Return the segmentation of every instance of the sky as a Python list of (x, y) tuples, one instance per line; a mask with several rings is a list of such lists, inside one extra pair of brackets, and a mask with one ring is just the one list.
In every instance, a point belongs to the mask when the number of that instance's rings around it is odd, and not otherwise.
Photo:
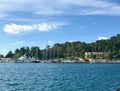
[(18, 48), (25, 46), (31, 47), (32, 46), (38, 46), (41, 48), (39, 49), (44, 49), (47, 44), (51, 46), (55, 44), (56, 43), (63, 43), (67, 41), (79, 41), (89, 43), (94, 42), (97, 40), (105, 39), (109, 39), (110, 37), (120, 33), (120, 0), (0, 0), (0, 54), (4, 54), (4, 55), (10, 50), (14, 51), (17, 47)]

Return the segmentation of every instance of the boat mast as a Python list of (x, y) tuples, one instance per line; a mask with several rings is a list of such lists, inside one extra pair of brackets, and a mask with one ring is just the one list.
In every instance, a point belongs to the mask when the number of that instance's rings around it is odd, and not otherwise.
[(50, 61), (51, 59), (51, 45), (50, 47)]
[(68, 57), (69, 59), (69, 46), (68, 48), (69, 43), (68, 41), (67, 45)]
[(46, 62), (48, 59), (47, 58), (48, 54), (47, 53), (48, 49), (46, 45)]

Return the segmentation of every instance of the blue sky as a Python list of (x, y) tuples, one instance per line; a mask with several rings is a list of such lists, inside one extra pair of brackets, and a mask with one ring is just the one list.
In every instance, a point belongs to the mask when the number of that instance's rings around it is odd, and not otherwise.
[(120, 1), (118, 0), (0, 0), (0, 43), (0, 54), (5, 54), (10, 50), (14, 51), (17, 48), (19, 48), (23, 46), (30, 46), (28, 47), (35, 46), (39, 46), (42, 50), (48, 44), (52, 46), (55, 43), (63, 43), (67, 41), (80, 41), (90, 43), (90, 42), (94, 42), (97, 40), (110, 38), (112, 36), (120, 33)]

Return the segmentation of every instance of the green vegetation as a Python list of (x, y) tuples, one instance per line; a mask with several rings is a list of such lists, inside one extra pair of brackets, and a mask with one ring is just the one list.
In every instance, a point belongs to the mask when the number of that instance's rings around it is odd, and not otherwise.
[[(85, 56), (85, 52), (108, 52), (109, 54), (108, 60), (109, 59), (120, 59), (120, 34), (119, 34), (115, 36), (114, 36), (109, 39), (105, 40), (99, 40), (95, 42), (91, 43), (79, 42), (81, 41), (73, 42), (67, 42), (60, 44), (58, 43), (51, 47), (48, 44), (46, 48), (47, 49), (40, 50), (40, 48), (36, 46), (34, 47), (28, 48), (30, 47), (21, 47), (20, 49), (16, 49), (14, 53), (11, 51), (9, 51), (7, 55), (5, 57), (13, 58), (17, 59), (18, 58), (22, 55), (26, 54), (29, 57), (33, 57), (39, 59), (51, 59), (58, 58), (69, 59), (73, 59), (84, 58)], [(3, 57), (2, 54), (1, 56)]]

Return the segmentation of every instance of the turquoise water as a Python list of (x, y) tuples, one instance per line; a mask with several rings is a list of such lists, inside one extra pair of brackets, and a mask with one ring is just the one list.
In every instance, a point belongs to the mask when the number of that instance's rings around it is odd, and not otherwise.
[(31, 63), (23, 63), (25, 64), (19, 63), (0, 63), (0, 91), (115, 91), (115, 89), (120, 87), (120, 64), (59, 64), (55, 63), (51, 64), (37, 63), (39, 64)]

